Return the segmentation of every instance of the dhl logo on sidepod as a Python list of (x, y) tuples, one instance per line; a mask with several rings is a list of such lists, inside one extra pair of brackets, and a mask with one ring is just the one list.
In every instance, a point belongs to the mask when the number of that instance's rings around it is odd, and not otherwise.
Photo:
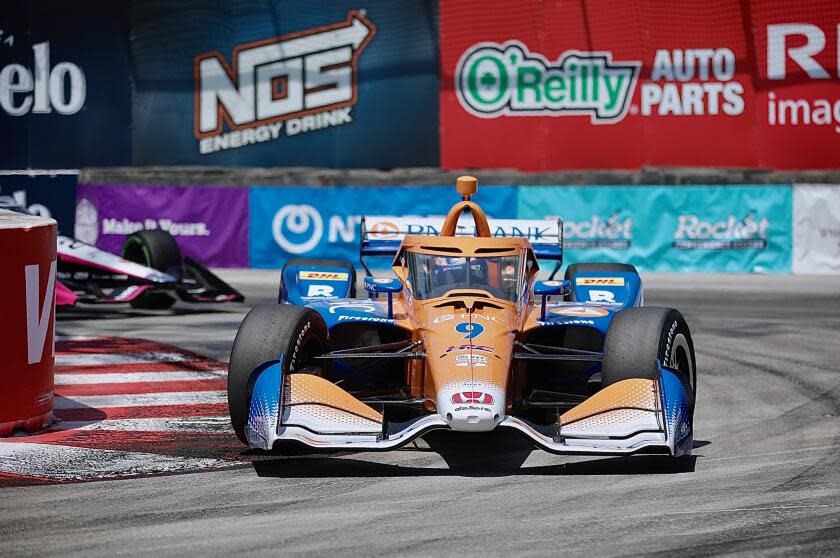
[(349, 275), (345, 272), (329, 272), (307, 271), (300, 271), (298, 275), (300, 279), (311, 280), (345, 281), (348, 280)]
[(625, 284), (624, 278), (620, 277), (599, 277), (595, 278), (576, 278), (576, 285), (597, 285), (604, 286), (602, 285), (615, 286), (624, 286)]

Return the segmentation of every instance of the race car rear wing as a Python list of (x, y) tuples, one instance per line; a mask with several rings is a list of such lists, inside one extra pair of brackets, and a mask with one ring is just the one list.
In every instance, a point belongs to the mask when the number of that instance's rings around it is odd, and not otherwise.
[[(440, 216), (416, 217), (364, 216), (361, 219), (360, 250), (360, 261), (367, 274), (371, 273), (365, 261), (365, 256), (380, 256), (395, 257), (403, 238), (408, 234), (438, 236), (446, 218)], [(559, 217), (556, 221), (545, 220), (495, 219), (487, 220), (493, 237), (523, 237), (529, 240), (538, 259), (556, 261), (555, 268), (551, 275), (552, 278), (563, 263), (563, 221)], [(455, 236), (476, 236), (475, 224), (468, 219), (458, 223)]]

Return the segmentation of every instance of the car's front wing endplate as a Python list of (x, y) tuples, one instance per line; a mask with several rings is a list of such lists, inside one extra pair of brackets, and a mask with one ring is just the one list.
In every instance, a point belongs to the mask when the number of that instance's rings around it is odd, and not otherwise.
[(555, 453), (590, 454), (629, 454), (648, 451), (678, 456), (691, 454), (693, 427), (684, 386), (675, 372), (658, 366), (659, 380), (631, 379), (621, 381), (605, 388), (561, 416), (557, 424), (550, 427), (533, 425), (519, 418), (508, 416), (498, 426), (516, 429), (544, 450)]

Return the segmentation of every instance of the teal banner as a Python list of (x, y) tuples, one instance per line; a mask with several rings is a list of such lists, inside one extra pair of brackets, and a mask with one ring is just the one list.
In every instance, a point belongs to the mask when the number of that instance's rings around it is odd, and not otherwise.
[(792, 239), (792, 188), (788, 186), (727, 186), (524, 186), (519, 188), (517, 217), (525, 219), (564, 218), (566, 263), (589, 261), (610, 261), (631, 263), (643, 271), (670, 272), (756, 272), (789, 273), (791, 269)]

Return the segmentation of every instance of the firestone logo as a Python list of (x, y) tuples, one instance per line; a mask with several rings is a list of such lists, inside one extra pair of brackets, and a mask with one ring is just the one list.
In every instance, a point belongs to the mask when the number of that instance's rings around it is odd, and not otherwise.
[[(239, 45), (233, 51), (231, 68), (220, 51), (203, 53), (195, 57), (195, 136), (199, 141), (199, 152), (205, 154), (277, 139), (282, 134), (289, 136), (353, 122), (350, 111), (357, 99), (357, 64), (359, 56), (376, 33), (376, 28), (361, 12), (350, 11), (346, 21), (285, 36)], [(223, 122), (233, 131), (222, 134)]]
[(456, 67), (455, 83), (458, 100), (468, 113), (481, 118), (493, 118), (504, 115), (513, 116), (550, 116), (589, 115), (592, 124), (611, 124), (621, 121), (627, 114), (641, 67), (641, 62), (613, 62), (611, 52), (565, 51), (554, 64), (540, 54), (530, 52), (524, 44), (518, 41), (509, 41), (503, 44), (485, 42), (474, 45), (462, 55)]

